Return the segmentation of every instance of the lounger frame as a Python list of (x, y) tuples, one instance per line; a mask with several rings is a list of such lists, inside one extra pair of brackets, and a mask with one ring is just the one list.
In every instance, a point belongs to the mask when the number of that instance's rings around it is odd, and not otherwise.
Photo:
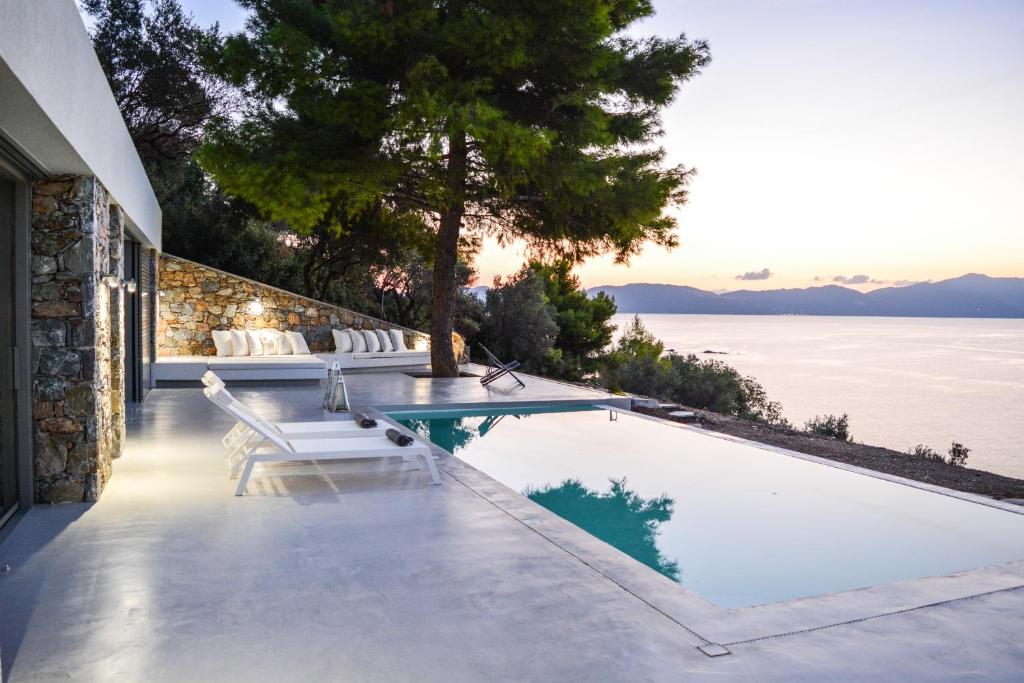
[(520, 367), (519, 361), (512, 361), (508, 363), (503, 363), (491, 352), (484, 346), (480, 343), (480, 348), (484, 351), (487, 357), (487, 371), (480, 381), (483, 386), (487, 386), (499, 378), (505, 375), (511, 376), (521, 387), (525, 388), (525, 384), (513, 371)]
[[(239, 422), (223, 439), (225, 447), (229, 449), (229, 469), (231, 477), (240, 476), (234, 495), (242, 497), (256, 463), (268, 462), (337, 460), (399, 457), (413, 465), (421, 458), (435, 485), (441, 485), (441, 480), (430, 448), (417, 439), (413, 445), (402, 447), (393, 443), (383, 435), (383, 430), (367, 430), (357, 426), (353, 428), (361, 430), (341, 437), (337, 434), (320, 434), (315, 438), (286, 436), (272, 423), (266, 420), (234, 399), (220, 381), (210, 381), (203, 391), (209, 399)], [(254, 447), (252, 439), (259, 439), (260, 445)]]

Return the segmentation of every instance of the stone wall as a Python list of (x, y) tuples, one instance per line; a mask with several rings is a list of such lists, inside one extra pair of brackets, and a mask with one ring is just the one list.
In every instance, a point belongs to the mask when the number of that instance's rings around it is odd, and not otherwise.
[(121, 276), (122, 262), (123, 220), (119, 207), (112, 206), (105, 188), (92, 177), (63, 176), (36, 182), (33, 186), (32, 223), (32, 343), (34, 470), (36, 499), (44, 502), (95, 501), (112, 474), (112, 459), (120, 455), (124, 431), (123, 385), (124, 367), (124, 331), (120, 290), (111, 290), (102, 280), (107, 275)]
[(160, 256), (159, 275), (159, 291), (158, 356), (192, 355), (216, 355), (211, 333), (215, 329), (276, 329), (302, 332), (312, 352), (334, 351), (331, 328), (380, 329), (403, 329), (408, 348), (414, 348), (417, 338), (429, 339), (424, 333), (399, 327), (378, 319), (298, 295), (167, 254)]

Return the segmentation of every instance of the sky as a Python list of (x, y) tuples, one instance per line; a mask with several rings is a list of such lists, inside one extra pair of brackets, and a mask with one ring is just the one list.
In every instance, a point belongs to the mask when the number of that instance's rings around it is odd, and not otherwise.
[[(674, 210), (681, 246), (670, 252), (650, 245), (626, 267), (598, 257), (577, 270), (585, 286), (646, 282), (684, 284), (717, 291), (842, 284), (863, 290), (980, 272), (995, 276), (1024, 276), (1024, 1), (1012, 0), (655, 0), (656, 16), (631, 32), (635, 35), (685, 35), (709, 41), (713, 63), (686, 85), (664, 115), (663, 145), (670, 163), (697, 168), (688, 204)], [(489, 239), (477, 260), (481, 285), (517, 270), (524, 259), (521, 246), (502, 248)], [(180, 0), (202, 25), (218, 21), (225, 31), (241, 30), (245, 15), (232, 0)]]

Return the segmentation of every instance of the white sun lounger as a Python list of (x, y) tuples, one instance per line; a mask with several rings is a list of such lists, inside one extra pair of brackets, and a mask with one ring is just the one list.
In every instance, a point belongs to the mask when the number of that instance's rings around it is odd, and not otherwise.
[[(343, 439), (348, 438), (385, 437), (386, 428), (362, 428), (353, 421), (337, 422), (308, 422), (272, 423), (239, 402), (228, 391), (221, 383), (204, 389), (205, 396), (237, 421), (236, 425), (222, 440), (231, 478), (236, 477), (244, 461), (258, 448), (268, 443), (265, 434), (274, 434), (284, 440), (315, 438)], [(249, 425), (258, 425), (262, 428), (258, 431)], [(412, 457), (406, 457), (406, 461), (412, 461)]]
[[(268, 429), (274, 431), (284, 438), (331, 437), (341, 438), (352, 437), (383, 436), (386, 431), (385, 427), (364, 428), (353, 420), (313, 421), (303, 422), (273, 422), (262, 417), (236, 399), (227, 389), (218, 376), (209, 371), (201, 379), (212, 391), (204, 392), (211, 401), (234, 417), (234, 413), (228, 410), (228, 406), (233, 406), (236, 411), (247, 412), (253, 420), (262, 421)], [(236, 418), (236, 424), (221, 440), (228, 452), (229, 461), (246, 448), (254, 448), (264, 443), (266, 439), (246, 424)]]
[[(341, 438), (285, 438), (269, 427), (267, 422), (246, 411), (238, 411), (235, 405), (226, 402), (218, 404), (247, 426), (263, 437), (270, 445), (245, 451), (243, 459), (244, 463), (235, 493), (236, 497), (243, 495), (254, 465), (259, 462), (310, 461), (395, 457), (408, 461), (422, 457), (434, 485), (440, 485), (441, 481), (430, 450), (426, 445), (419, 441), (407, 447), (400, 447), (385, 436), (372, 436)], [(209, 399), (225, 390), (221, 387), (208, 387), (203, 391)]]

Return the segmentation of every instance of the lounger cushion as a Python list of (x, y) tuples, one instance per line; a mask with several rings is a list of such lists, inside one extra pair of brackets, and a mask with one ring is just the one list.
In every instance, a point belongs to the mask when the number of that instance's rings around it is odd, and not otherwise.
[(339, 330), (335, 329), (331, 331), (334, 340), (336, 352), (343, 353), (349, 353), (353, 351), (353, 341), (348, 329), (343, 329)]
[(311, 353), (307, 344), (302, 334), (294, 331), (287, 331), (287, 335), (292, 348), (293, 353), (297, 355), (308, 355)]
[(361, 333), (365, 340), (366, 346), (366, 350), (369, 352), (375, 352), (380, 351), (380, 342), (374, 330), (362, 330)]
[(244, 330), (232, 330), (230, 331), (232, 343), (232, 356), (250, 356), (247, 336)]
[(263, 344), (260, 331), (246, 330), (246, 335), (249, 345), (249, 354), (252, 356), (264, 356)]
[(393, 351), (403, 351), (407, 350), (404, 334), (401, 330), (395, 330), (390, 330), (390, 336), (392, 341)]
[[(342, 440), (327, 438), (297, 438), (286, 442), (292, 453), (303, 454), (317, 454), (329, 456), (321, 459), (329, 459), (330, 455), (336, 453), (339, 458), (345, 458), (347, 453), (358, 452), (364, 452), (368, 454), (376, 452), (385, 452), (397, 455), (403, 455), (407, 448), (400, 447), (383, 436), (369, 436), (347, 438)], [(274, 453), (273, 449), (267, 448), (259, 448), (254, 453), (261, 454), (270, 454)], [(413, 445), (422, 449), (424, 445), (417, 441)]]
[(376, 332), (379, 342), (381, 351), (386, 352), (393, 351), (394, 349), (390, 335), (387, 330), (378, 329)]
[(232, 336), (230, 330), (213, 330), (212, 336), (216, 350), (216, 356), (223, 357), (232, 355)]

